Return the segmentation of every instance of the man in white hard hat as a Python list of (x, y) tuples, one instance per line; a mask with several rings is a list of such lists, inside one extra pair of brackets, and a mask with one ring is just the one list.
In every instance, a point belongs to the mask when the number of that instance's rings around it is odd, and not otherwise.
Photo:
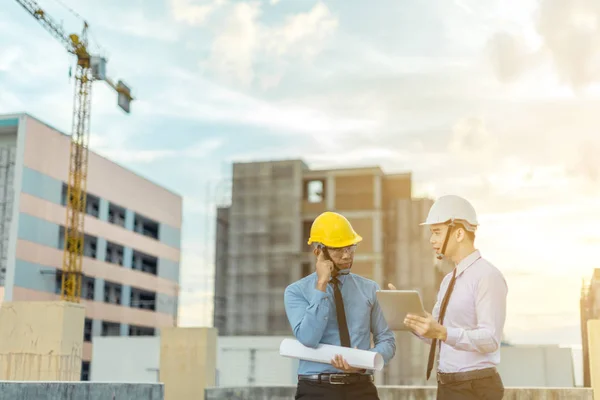
[[(437, 374), (438, 400), (461, 399), (503, 399), (504, 386), (496, 367), (500, 361), (500, 348), (506, 313), (507, 286), (502, 273), (482, 256), (474, 244), (476, 229), (479, 225), (474, 207), (465, 199), (454, 195), (440, 197), (431, 207), (427, 219), (422, 225), (429, 225), (431, 233), (430, 242), (439, 260), (445, 257), (455, 264), (453, 271), (444, 276), (432, 314), (422, 317), (408, 314), (404, 322), (420, 338), (430, 344), (427, 372), (427, 380), (432, 372), (437, 347), (439, 352)], [(389, 289), (396, 289), (390, 284)]]

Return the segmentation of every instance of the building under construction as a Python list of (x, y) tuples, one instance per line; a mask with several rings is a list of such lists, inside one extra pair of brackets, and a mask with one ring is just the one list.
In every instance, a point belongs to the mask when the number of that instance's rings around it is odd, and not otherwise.
[[(81, 302), (86, 308), (83, 351), (82, 380), (88, 379), (93, 338), (99, 336), (135, 336), (158, 335), (160, 327), (176, 325), (178, 305), (182, 201), (181, 197), (90, 151), (87, 190)], [(70, 137), (26, 114), (0, 116), (0, 301), (47, 301), (60, 300), (68, 176)]]
[(581, 318), (582, 347), (583, 363), (583, 369), (584, 387), (591, 387), (589, 348), (587, 326), (588, 320), (596, 319), (600, 319), (600, 267), (594, 270), (591, 280), (584, 281), (581, 294), (580, 308)]
[[(433, 201), (429, 199), (412, 199), (411, 173), (385, 174), (380, 167), (322, 170), (312, 170), (301, 160), (233, 163), (231, 206), (219, 208), (217, 214), (215, 273), (214, 325), (221, 335), (290, 335), (291, 331), (284, 307), (283, 297), (286, 286), (314, 271), (314, 256), (306, 243), (313, 220), (323, 211), (336, 211), (345, 215), (363, 238), (355, 257), (353, 272), (376, 281), (382, 287), (392, 282), (400, 289), (420, 289), (426, 309), (432, 310), (442, 275), (436, 267), (434, 255), (428, 242), (430, 234), (427, 228), (418, 225), (424, 220)], [(397, 355), (385, 372), (383, 378), (386, 384), (424, 384), (428, 347), (410, 334), (397, 332)]]

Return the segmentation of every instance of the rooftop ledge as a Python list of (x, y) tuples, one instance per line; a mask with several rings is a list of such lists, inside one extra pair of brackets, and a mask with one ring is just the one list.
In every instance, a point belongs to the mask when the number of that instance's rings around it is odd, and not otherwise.
[[(295, 386), (255, 386), (253, 387), (227, 387), (209, 388), (205, 390), (205, 400), (274, 400), (293, 399), (296, 390)], [(547, 388), (525, 387), (506, 387), (503, 400), (547, 400), (552, 399), (593, 400), (593, 392), (591, 388)], [(436, 388), (432, 386), (378, 386), (379, 400), (436, 400)]]

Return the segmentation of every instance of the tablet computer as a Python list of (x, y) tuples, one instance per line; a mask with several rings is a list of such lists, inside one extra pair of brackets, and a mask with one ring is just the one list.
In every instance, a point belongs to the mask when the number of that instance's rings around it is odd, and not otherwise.
[(411, 330), (404, 324), (404, 320), (407, 314), (411, 314), (425, 316), (426, 314), (419, 292), (415, 290), (378, 290), (376, 293), (377, 299), (390, 329), (396, 331), (406, 331)]

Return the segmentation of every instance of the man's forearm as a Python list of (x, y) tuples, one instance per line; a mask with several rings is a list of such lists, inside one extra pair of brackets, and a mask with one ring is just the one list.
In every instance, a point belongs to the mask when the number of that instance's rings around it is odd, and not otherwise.
[(393, 337), (392, 340), (386, 340), (376, 344), (374, 348), (370, 350), (378, 353), (381, 354), (385, 364), (386, 364), (394, 357), (396, 347)]
[(484, 328), (469, 330), (461, 328), (446, 328), (445, 326), (443, 336), (439, 338), (450, 346), (458, 350), (485, 353), (490, 353), (496, 351), (500, 345), (500, 340), (490, 329)]

